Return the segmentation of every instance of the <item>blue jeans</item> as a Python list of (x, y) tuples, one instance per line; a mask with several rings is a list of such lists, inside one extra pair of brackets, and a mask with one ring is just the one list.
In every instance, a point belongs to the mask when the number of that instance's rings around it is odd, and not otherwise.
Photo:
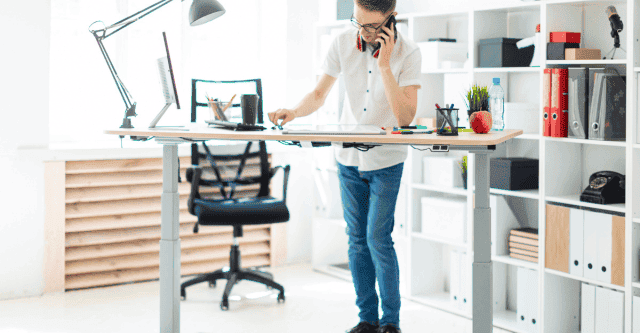
[[(379, 321), (380, 325), (392, 324), (399, 327), (400, 296), (399, 287), (399, 266), (391, 235), (394, 227), (394, 214), (404, 163), (378, 170), (359, 172), (357, 167), (344, 166), (338, 162), (338, 171), (344, 215), (347, 225), (347, 233), (349, 237), (349, 264), (356, 293), (356, 304), (360, 310), (359, 315), (361, 321), (375, 323)], [(378, 314), (378, 297), (375, 287), (377, 277), (383, 314), (380, 320)]]

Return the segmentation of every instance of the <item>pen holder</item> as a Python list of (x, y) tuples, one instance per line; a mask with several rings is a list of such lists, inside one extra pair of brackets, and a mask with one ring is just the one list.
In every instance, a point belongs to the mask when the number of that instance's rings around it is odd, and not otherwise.
[[(458, 136), (458, 108), (438, 108), (437, 118), (437, 135), (450, 136)], [(450, 130), (446, 128), (449, 126)]]

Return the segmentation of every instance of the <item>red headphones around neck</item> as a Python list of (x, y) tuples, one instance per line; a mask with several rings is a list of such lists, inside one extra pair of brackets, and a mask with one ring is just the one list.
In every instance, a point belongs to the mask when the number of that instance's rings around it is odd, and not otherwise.
[[(366, 42), (358, 30), (357, 37), (357, 49), (362, 52), (366, 52), (367, 44)], [(395, 16), (392, 15), (387, 22), (386, 27), (391, 28), (391, 25), (393, 25), (394, 33), (394, 42), (397, 41), (397, 33)], [(373, 48), (372, 53), (373, 57), (377, 59), (379, 55), (381, 46), (378, 42)], [(384, 34), (384, 30), (383, 31)]]

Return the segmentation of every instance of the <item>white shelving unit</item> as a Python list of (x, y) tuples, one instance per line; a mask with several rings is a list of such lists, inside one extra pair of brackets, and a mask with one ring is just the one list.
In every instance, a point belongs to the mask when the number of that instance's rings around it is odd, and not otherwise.
[[(518, 323), (516, 302), (517, 294), (515, 270), (522, 268), (534, 270), (537, 275), (538, 333), (579, 332), (580, 297), (581, 283), (588, 283), (624, 292), (624, 333), (632, 333), (632, 296), (640, 293), (640, 172), (633, 172), (640, 169), (640, 119), (637, 108), (639, 91), (640, 61), (640, 10), (635, 1), (557, 1), (511, 2), (502, 7), (482, 8), (457, 12), (406, 13), (398, 17), (403, 24), (397, 28), (407, 37), (417, 42), (422, 42), (434, 37), (453, 38), (468, 45), (468, 55), (473, 68), (424, 70), (416, 117), (436, 117), (433, 104), (454, 103), (462, 106), (461, 92), (474, 83), (490, 86), (492, 78), (499, 77), (505, 93), (505, 102), (535, 104), (533, 118), (542, 120), (542, 83), (543, 68), (565, 68), (569, 66), (616, 66), (627, 79), (627, 133), (625, 142), (616, 142), (543, 137), (541, 120), (537, 129), (499, 146), (491, 157), (524, 157), (540, 159), (539, 190), (509, 191), (491, 189), (490, 193), (519, 208), (517, 226), (538, 228), (539, 234), (539, 257), (537, 263), (512, 258), (504, 250), (493, 250), (494, 278), (506, 283), (500, 286), (494, 284), (494, 301), (505, 304), (504, 309), (494, 310), (494, 326), (508, 331), (527, 333)], [(472, 319), (471, 307), (462, 310), (452, 303), (449, 282), (451, 272), (450, 257), (452, 251), (466, 251), (466, 263), (471, 267), (473, 248), (474, 154), (469, 154), (468, 189), (430, 186), (422, 183), (422, 158), (432, 153), (409, 149), (403, 180), (405, 187), (404, 220), (396, 219), (396, 223), (402, 225), (394, 238), (401, 263), (402, 297), (467, 318)], [(559, 203), (625, 215), (625, 267), (624, 286), (609, 284), (545, 268), (546, 205), (550, 203)], [(550, 31), (568, 31), (581, 32), (581, 47), (601, 49), (603, 57), (614, 47), (605, 10), (610, 4), (615, 6), (625, 26), (620, 36), (622, 46), (627, 52), (617, 51), (615, 60), (555, 61), (542, 59), (541, 67), (479, 68), (478, 44), (481, 39), (504, 37), (513, 38), (533, 37), (536, 24), (541, 24), (541, 36), (546, 36), (540, 46), (545, 56)], [(449, 196), (466, 198), (467, 233), (465, 242), (453, 242), (424, 233), (421, 226), (421, 198), (431, 196)], [(615, 171), (626, 175), (626, 204), (598, 205), (580, 201), (579, 195), (586, 188), (590, 174), (603, 170)], [(324, 35), (349, 27), (349, 22), (318, 25), (316, 39), (319, 44)], [(324, 54), (315, 48), (316, 70), (324, 59)], [(508, 226), (498, 218), (498, 230), (508, 233)], [(465, 126), (466, 112), (460, 110), (460, 125)], [(464, 152), (440, 153), (461, 158)], [(471, 290), (471, 276), (465, 282), (467, 291)], [(336, 103), (327, 107), (340, 108)], [(568, 298), (576, 301), (567, 303)]]

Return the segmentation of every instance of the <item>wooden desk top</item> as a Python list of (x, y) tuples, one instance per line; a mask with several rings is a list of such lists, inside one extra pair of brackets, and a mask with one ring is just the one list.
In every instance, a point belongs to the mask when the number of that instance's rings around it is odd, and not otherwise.
[(256, 141), (260, 140), (271, 141), (297, 141), (330, 142), (369, 143), (388, 144), (421, 145), (438, 145), (481, 146), (496, 145), (523, 134), (523, 130), (492, 131), (486, 134), (478, 134), (471, 132), (460, 132), (458, 136), (439, 136), (435, 134), (413, 134), (409, 135), (395, 134), (390, 134), (391, 130), (387, 130), (387, 135), (283, 135), (280, 130), (248, 131), (235, 131), (224, 129), (208, 127), (203, 124), (196, 124), (188, 127), (188, 131), (180, 130), (139, 128), (106, 130), (105, 134), (165, 138), (181, 138), (203, 140), (227, 140)]

